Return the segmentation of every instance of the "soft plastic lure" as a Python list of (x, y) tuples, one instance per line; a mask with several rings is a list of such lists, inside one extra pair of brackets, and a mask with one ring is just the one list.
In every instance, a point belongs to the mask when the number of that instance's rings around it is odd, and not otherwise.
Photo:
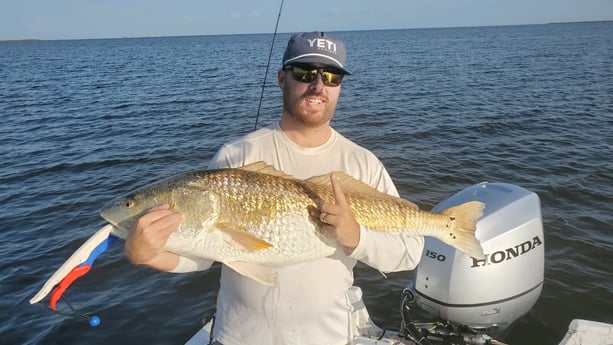
[(38, 292), (29, 302), (32, 304), (39, 302), (51, 293), (49, 304), (52, 310), (57, 311), (57, 303), (62, 297), (70, 308), (77, 316), (87, 319), (91, 326), (97, 326), (101, 323), (99, 317), (95, 316), (87, 316), (82, 314), (75, 310), (67, 299), (63, 296), (67, 288), (76, 280), (89, 272), (94, 262), (100, 254), (106, 251), (119, 237), (111, 235), (112, 225), (106, 225), (99, 230), (94, 234), (70, 256), (58, 270), (44, 283), (42, 288)]

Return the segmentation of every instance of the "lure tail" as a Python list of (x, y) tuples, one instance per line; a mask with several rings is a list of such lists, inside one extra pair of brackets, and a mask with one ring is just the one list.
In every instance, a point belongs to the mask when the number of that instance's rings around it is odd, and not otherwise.
[(92, 326), (98, 326), (101, 320), (96, 316), (91, 317), (78, 313), (67, 300), (64, 295), (67, 288), (76, 280), (86, 274), (90, 270), (98, 256), (108, 249), (118, 238), (111, 234), (112, 226), (106, 225), (89, 238), (82, 246), (78, 248), (64, 264), (45, 282), (43, 286), (34, 297), (30, 300), (30, 305), (39, 302), (51, 293), (49, 303), (52, 310), (57, 311), (57, 303), (61, 298), (65, 300), (70, 308), (75, 314), (88, 320)]

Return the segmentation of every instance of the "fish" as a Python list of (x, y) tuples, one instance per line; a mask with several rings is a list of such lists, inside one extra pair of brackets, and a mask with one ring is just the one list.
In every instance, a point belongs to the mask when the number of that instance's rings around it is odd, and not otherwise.
[[(182, 214), (183, 218), (179, 227), (167, 240), (164, 249), (186, 257), (202, 258), (221, 262), (239, 273), (267, 285), (274, 285), (276, 275), (275, 267), (330, 256), (343, 249), (336, 242), (321, 232), (322, 222), (310, 215), (309, 210), (318, 207), (323, 201), (335, 203), (334, 195), (329, 174), (304, 179), (297, 179), (262, 162), (257, 162), (238, 168), (216, 169), (186, 172), (152, 183), (111, 201), (102, 208), (100, 215), (113, 226), (112, 233), (125, 240), (136, 220), (155, 206), (166, 204), (173, 210)], [(470, 201), (436, 213), (424, 211), (408, 200), (383, 193), (342, 172), (334, 172), (357, 222), (372, 230), (407, 236), (432, 236), (478, 259), (484, 259), (483, 249), (475, 236), (476, 223), (481, 216), (485, 205), (478, 201)]]

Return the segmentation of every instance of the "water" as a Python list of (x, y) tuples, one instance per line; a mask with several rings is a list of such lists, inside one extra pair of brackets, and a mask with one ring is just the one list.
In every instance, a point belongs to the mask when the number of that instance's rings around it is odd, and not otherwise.
[[(0, 43), (0, 205), (0, 344), (183, 344), (199, 327), (200, 319), (212, 310), (219, 270), (177, 275), (160, 273), (131, 265), (124, 257), (119, 244), (99, 258), (90, 274), (77, 281), (67, 294), (83, 313), (100, 315), (103, 325), (93, 329), (84, 322), (54, 314), (41, 305), (31, 305), (27, 302), (56, 268), (104, 222), (96, 213), (104, 202), (135, 187), (186, 170), (204, 168), (221, 143), (253, 130), (271, 35), (218, 36), (24, 42)], [(428, 209), (465, 187), (483, 181), (513, 183), (536, 192), (541, 198), (544, 219), (546, 252), (545, 281), (541, 297), (532, 310), (513, 324), (502, 340), (512, 344), (558, 344), (573, 317), (613, 323), (612, 237), (613, 167), (613, 22), (524, 26), (346, 32), (336, 33), (348, 43), (351, 77), (346, 77), (334, 124), (340, 132), (375, 152), (386, 164), (402, 195)], [(376, 322), (385, 327), (397, 328), (400, 319), (398, 309), (401, 290), (412, 276), (411, 272), (393, 273), (385, 280), (378, 272), (360, 265), (355, 282), (364, 289), (366, 303)], [(288, 35), (278, 35), (258, 126), (276, 122), (280, 113), (280, 92), (276, 85), (276, 72)]]

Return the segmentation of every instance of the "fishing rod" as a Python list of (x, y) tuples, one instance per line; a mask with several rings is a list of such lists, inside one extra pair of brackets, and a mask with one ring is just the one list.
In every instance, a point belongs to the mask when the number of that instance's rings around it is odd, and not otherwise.
[(271, 59), (274, 47), (275, 40), (282, 11), (284, 0), (281, 0), (280, 6), (279, 8), (278, 15), (274, 31), (272, 40), (268, 59), (265, 72), (264, 79), (262, 84), (260, 97), (259, 99), (259, 103), (256, 115), (254, 130), (258, 129), (257, 128), (260, 112), (262, 104), (265, 87)]

